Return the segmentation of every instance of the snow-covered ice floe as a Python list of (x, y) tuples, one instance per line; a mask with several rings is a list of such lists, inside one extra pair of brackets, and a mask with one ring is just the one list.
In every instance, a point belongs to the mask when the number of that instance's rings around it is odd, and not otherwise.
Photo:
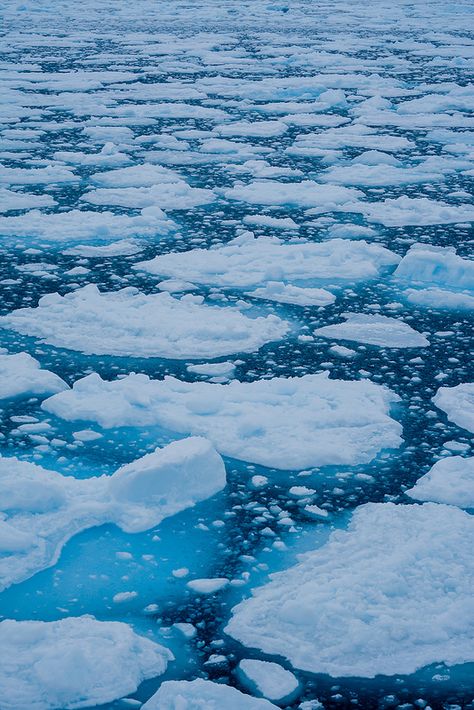
[(237, 200), (251, 204), (268, 205), (284, 205), (301, 208), (315, 208), (322, 212), (332, 211), (349, 202), (363, 196), (363, 193), (356, 189), (342, 186), (317, 183), (309, 180), (300, 182), (280, 182), (268, 180), (264, 181), (254, 181), (246, 185), (237, 185), (224, 191), (224, 196), (228, 199)]
[(407, 495), (416, 500), (456, 505), (462, 508), (474, 508), (474, 457), (451, 456), (439, 460), (433, 466), (430, 471), (421, 477), (416, 483), (414, 487), (406, 491)]
[(305, 242), (287, 243), (275, 237), (256, 237), (251, 233), (246, 233), (224, 246), (210, 249), (195, 249), (184, 252), (173, 252), (157, 256), (151, 260), (137, 263), (134, 268), (163, 277), (184, 278), (192, 282), (231, 288), (263, 287), (273, 281), (282, 281), (288, 284), (301, 286), (313, 281), (355, 281), (375, 278), (382, 269), (395, 266), (399, 263), (400, 257), (384, 247), (361, 240), (333, 239), (318, 243)]
[(107, 523), (114, 523), (127, 533), (140, 532), (156, 526), (165, 518), (184, 510), (213, 495), (225, 486), (226, 476), (223, 462), (208, 440), (198, 437), (192, 437), (176, 442), (123, 466), (110, 476), (105, 475), (86, 479), (77, 479), (16, 458), (0, 458), (0, 486), (2, 493), (0, 500), (0, 589), (21, 581), (54, 564), (67, 540), (82, 530)]
[(256, 698), (243, 693), (233, 687), (200, 678), (192, 681), (181, 680), (175, 681), (165, 681), (154, 695), (142, 706), (142, 710), (224, 710), (269, 710), (278, 708), (273, 704), (264, 698)]
[(125, 623), (114, 621), (99, 621), (88, 615), (47, 622), (3, 620), (0, 624), (0, 650), (2, 661), (0, 668), (1, 706), (9, 710), (46, 710), (68, 709), (95, 706), (113, 701), (135, 691), (143, 680), (163, 674), (173, 656), (170, 651), (161, 645), (136, 633)]
[(474, 661), (474, 618), (472, 608), (474, 517), (454, 507), (430, 503), (422, 505), (368, 504), (356, 508), (347, 531), (335, 531), (324, 546), (305, 555), (300, 563), (288, 570), (275, 574), (267, 585), (255, 590), (253, 596), (235, 607), (226, 632), (248, 646), (285, 657), (297, 668), (315, 673), (327, 673), (333, 676), (365, 676), (407, 674), (432, 663), (441, 662), (451, 665)]
[(94, 373), (74, 383), (73, 389), (51, 397), (42, 405), (45, 410), (69, 421), (82, 420), (94, 421), (106, 428), (116, 427), (159, 426), (183, 434), (193, 434), (207, 436), (221, 454), (278, 469), (298, 469), (335, 464), (354, 465), (370, 462), (382, 449), (399, 447), (402, 441), (400, 424), (389, 416), (390, 407), (399, 398), (387, 388), (367, 381), (330, 380), (327, 373), (289, 378), (277, 378), (252, 382), (233, 381), (225, 385), (202, 382), (188, 383), (169, 376), (161, 380), (154, 380), (143, 374), (134, 374), (109, 382)]
[(146, 295), (131, 287), (115, 292), (102, 293), (93, 283), (65, 295), (49, 294), (41, 298), (36, 308), (18, 309), (0, 319), (0, 325), (37, 338), (49, 344), (90, 354), (104, 354), (126, 356), (157, 357), (184, 359), (214, 358), (240, 352), (249, 352), (257, 350), (266, 343), (283, 338), (290, 329), (290, 324), (274, 315), (251, 318), (241, 313), (238, 308), (205, 305), (202, 297), (188, 294), (179, 299), (165, 292)]
[(400, 319), (377, 315), (357, 313), (344, 313), (340, 314), (345, 318), (345, 322), (324, 326), (315, 330), (315, 335), (331, 339), (339, 339), (353, 341), (382, 347), (399, 348), (426, 347), (430, 344), (427, 338)]
[(299, 682), (293, 673), (292, 673), (276, 663), (254, 659), (243, 659), (238, 665), (236, 672), (237, 676), (243, 685), (251, 692), (279, 703), (287, 702), (293, 699), (299, 687)]
[(436, 406), (447, 414), (448, 419), (460, 427), (474, 433), (474, 382), (462, 383), (454, 387), (440, 387), (433, 399)]
[(392, 277), (402, 284), (409, 284), (417, 288), (407, 288), (404, 293), (409, 302), (418, 305), (441, 309), (474, 309), (474, 260), (463, 258), (457, 254), (455, 249), (451, 247), (439, 247), (423, 244), (414, 244), (400, 262)]
[(388, 198), (381, 202), (359, 202), (343, 205), (338, 211), (362, 213), (368, 221), (382, 224), (388, 227), (411, 226), (423, 226), (441, 224), (449, 224), (474, 221), (474, 205), (469, 204), (453, 205), (428, 199), (424, 197), (418, 198), (411, 198), (407, 196), (402, 196), (397, 198)]
[(304, 306), (326, 306), (332, 304), (336, 300), (336, 296), (326, 289), (296, 286), (278, 281), (268, 281), (265, 286), (256, 289), (246, 293), (250, 297), (282, 303)]
[(57, 375), (51, 371), (42, 369), (39, 362), (26, 352), (9, 354), (4, 352), (0, 352), (0, 399), (22, 396), (49, 396), (68, 388), (67, 384)]

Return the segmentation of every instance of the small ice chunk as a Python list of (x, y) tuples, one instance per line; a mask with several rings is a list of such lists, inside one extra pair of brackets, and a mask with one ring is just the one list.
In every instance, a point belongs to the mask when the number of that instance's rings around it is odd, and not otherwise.
[(293, 673), (285, 669), (277, 663), (252, 659), (244, 659), (239, 662), (236, 672), (237, 676), (242, 684), (251, 692), (258, 695), (278, 703), (289, 702), (294, 698), (299, 686), (299, 682)]
[(187, 582), (187, 587), (196, 593), (201, 594), (213, 594), (220, 591), (229, 585), (229, 579), (225, 578), (203, 578), (201, 579), (197, 579)]

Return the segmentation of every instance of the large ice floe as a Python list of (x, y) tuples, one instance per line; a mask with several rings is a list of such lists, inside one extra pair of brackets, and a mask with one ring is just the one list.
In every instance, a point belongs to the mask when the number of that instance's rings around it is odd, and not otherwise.
[(147, 530), (157, 525), (165, 518), (184, 510), (213, 495), (225, 486), (226, 476), (223, 461), (207, 439), (192, 437), (168, 445), (123, 466), (110, 476), (105, 475), (83, 479), (77, 479), (17, 458), (0, 457), (0, 485), (2, 492), (0, 504), (0, 589), (27, 578), (38, 571), (55, 564), (66, 541), (81, 530), (111, 522), (131, 533)]
[(239, 352), (250, 352), (258, 349), (267, 342), (283, 338), (289, 330), (289, 323), (273, 315), (251, 318), (242, 314), (236, 307), (205, 306), (202, 297), (188, 294), (179, 299), (165, 292), (146, 295), (131, 287), (120, 291), (104, 293), (91, 284), (65, 295), (49, 294), (41, 298), (36, 308), (19, 309), (0, 319), (0, 325), (41, 339), (46, 343), (91, 354), (104, 354), (125, 356), (158, 357), (184, 359), (213, 358)]
[(445, 309), (474, 309), (474, 260), (463, 258), (457, 254), (455, 249), (451, 247), (439, 247), (423, 244), (416, 244), (411, 247), (394, 272), (394, 278), (398, 280), (402, 286), (410, 285), (416, 288), (406, 288), (405, 293), (408, 301), (416, 305)]
[(225, 631), (248, 646), (260, 649), (266, 653), (285, 657), (297, 668), (315, 673), (327, 673), (333, 676), (366, 676), (406, 674), (433, 663), (440, 662), (452, 665), (474, 660), (474, 618), (472, 614), (472, 585), (474, 581), (474, 562), (471, 551), (474, 540), (474, 518), (458, 508), (432, 503), (420, 505), (369, 504), (356, 508), (347, 531), (334, 531), (325, 546), (306, 554), (300, 563), (288, 570), (275, 574), (268, 584), (254, 591), (254, 596), (236, 606)]
[(474, 457), (451, 456), (437, 461), (430, 470), (417, 481), (414, 487), (406, 491), (407, 495), (416, 500), (423, 501), (429, 501), (454, 505), (464, 508), (474, 508)]
[(115, 427), (160, 426), (177, 433), (203, 435), (211, 440), (220, 454), (280, 469), (302, 469), (306, 467), (336, 464), (354, 465), (369, 462), (383, 449), (398, 447), (401, 443), (401, 426), (389, 416), (390, 406), (399, 398), (387, 388), (365, 380), (357, 381), (331, 380), (326, 372), (321, 374), (247, 382), (234, 381), (224, 385), (201, 382), (188, 383), (169, 376), (160, 381), (151, 379), (146, 375), (134, 374), (108, 383), (95, 373), (75, 382), (72, 389), (49, 398), (42, 405), (45, 410), (69, 421), (84, 420), (96, 422), (105, 428)]
[(315, 335), (331, 339), (339, 339), (353, 341), (377, 346), (395, 348), (427, 347), (430, 343), (426, 337), (401, 320), (384, 316), (358, 313), (342, 313), (345, 322), (324, 326), (315, 330)]
[(143, 680), (163, 674), (173, 657), (170, 651), (161, 645), (136, 633), (125, 623), (114, 621), (99, 621), (89, 616), (71, 617), (49, 622), (4, 620), (0, 622), (0, 649), (2, 660), (0, 668), (1, 707), (10, 710), (54, 710), (87, 707), (108, 703), (135, 691)]
[(381, 202), (356, 202), (342, 206), (339, 211), (362, 213), (369, 222), (380, 223), (388, 227), (411, 226), (422, 226), (474, 221), (474, 205), (468, 204), (457, 205), (431, 200), (425, 197), (413, 198), (406, 196), (395, 198), (388, 198)]
[(439, 388), (433, 400), (437, 407), (445, 412), (449, 420), (453, 422), (460, 427), (474, 433), (474, 382), (462, 383), (453, 387), (443, 387)]
[(6, 399), (21, 396), (49, 396), (68, 388), (67, 384), (56, 374), (48, 370), (42, 369), (39, 362), (26, 352), (12, 353), (0, 352), (0, 399)]
[(142, 706), (142, 710), (221, 710), (225, 708), (229, 710), (269, 710), (278, 708), (266, 699), (249, 696), (230, 686), (201, 679), (190, 681), (165, 681), (154, 695)]
[(375, 278), (382, 269), (395, 266), (399, 263), (400, 257), (384, 247), (361, 240), (334, 239), (319, 243), (305, 242), (287, 242), (275, 237), (256, 237), (251, 233), (246, 233), (224, 246), (210, 249), (195, 249), (184, 252), (172, 252), (158, 256), (149, 261), (139, 262), (135, 268), (163, 277), (184, 278), (192, 282), (231, 288), (263, 287), (270, 282), (278, 281), (294, 285), (308, 285), (313, 281), (334, 282), (347, 280), (354, 281)]

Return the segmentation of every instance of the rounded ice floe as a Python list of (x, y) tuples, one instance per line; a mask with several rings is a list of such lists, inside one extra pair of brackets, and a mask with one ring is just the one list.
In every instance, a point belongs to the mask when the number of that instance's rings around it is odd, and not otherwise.
[(177, 681), (165, 681), (154, 695), (142, 706), (142, 710), (192, 710), (241, 710), (276, 710), (276, 706), (264, 699), (251, 697), (230, 686), (201, 679), (190, 681), (181, 680)]
[(225, 385), (202, 382), (188, 383), (169, 376), (162, 380), (153, 380), (143, 374), (135, 374), (110, 382), (102, 380), (98, 374), (93, 374), (75, 382), (72, 390), (54, 396), (41, 405), (45, 410), (70, 421), (85, 420), (96, 422), (105, 428), (127, 426), (158, 426), (183, 434), (198, 434), (208, 437), (223, 455), (279, 469), (295, 469), (336, 464), (355, 465), (371, 461), (382, 449), (399, 447), (401, 443), (401, 426), (389, 416), (390, 406), (399, 398), (387, 388), (365, 380), (357, 381), (330, 380), (327, 372), (315, 375), (244, 382), (233, 381)]
[(115, 523), (126, 532), (140, 532), (156, 526), (165, 518), (184, 510), (213, 495), (225, 486), (226, 478), (223, 462), (208, 440), (198, 437), (191, 437), (171, 444), (120, 468), (111, 476), (76, 479), (16, 458), (0, 458), (0, 554), (0, 589), (21, 581), (54, 564), (67, 540), (82, 530), (107, 523)]
[(345, 318), (345, 322), (321, 327), (314, 331), (315, 335), (331, 339), (339, 339), (353, 341), (382, 347), (399, 348), (426, 347), (431, 345), (426, 337), (401, 320), (384, 316), (358, 313), (344, 313), (340, 314)]
[(417, 481), (414, 487), (406, 491), (407, 495), (414, 499), (422, 501), (429, 501), (454, 505), (464, 508), (474, 508), (474, 457), (467, 458), (459, 456), (451, 456), (437, 461), (429, 471)]
[(332, 304), (336, 300), (336, 296), (332, 293), (325, 289), (306, 287), (300, 287), (275, 281), (269, 281), (265, 286), (246, 293), (247, 295), (255, 298), (296, 305), (305, 306), (326, 306)]
[(169, 650), (153, 641), (136, 634), (127, 624), (114, 621), (99, 621), (89, 615), (47, 622), (3, 620), (0, 624), (0, 652), (2, 659), (0, 667), (1, 706), (13, 710), (54, 710), (95, 706), (111, 702), (136, 690), (143, 680), (163, 674), (173, 656)]
[(449, 420), (453, 422), (457, 425), (474, 433), (474, 383), (462, 383), (454, 387), (440, 387), (433, 399), (434, 404), (446, 413)]
[(95, 173), (90, 178), (93, 183), (105, 187), (123, 188), (138, 187), (150, 187), (154, 185), (178, 182), (181, 178), (180, 175), (171, 169), (159, 165), (147, 164), (140, 164), (123, 168)]
[(294, 696), (299, 687), (299, 682), (293, 673), (285, 669), (277, 663), (252, 659), (243, 659), (239, 664), (236, 670), (237, 676), (241, 682), (249, 691), (279, 703), (291, 700)]
[(396, 198), (388, 198), (381, 202), (356, 202), (342, 206), (339, 211), (362, 213), (368, 221), (382, 224), (389, 227), (435, 225), (474, 221), (474, 205), (469, 204), (453, 205), (424, 198), (411, 198), (407, 196), (403, 196)]
[(270, 205), (286, 205), (301, 208), (317, 208), (321, 211), (330, 211), (364, 195), (358, 190), (342, 186), (322, 184), (308, 180), (300, 182), (285, 183), (267, 180), (268, 181), (254, 181), (246, 185), (238, 185), (224, 190), (225, 198), (237, 200), (251, 204)]
[(309, 553), (296, 566), (274, 575), (268, 584), (254, 591), (254, 596), (236, 605), (225, 631), (247, 646), (285, 657), (297, 668), (315, 673), (327, 673), (333, 676), (365, 676), (408, 674), (431, 663), (442, 662), (451, 665), (474, 661), (474, 616), (472, 612), (472, 586), (474, 582), (474, 518), (458, 508), (431, 503), (421, 505), (369, 504), (356, 508), (347, 531), (335, 531), (324, 546)]
[(355, 281), (375, 278), (383, 268), (398, 265), (400, 257), (382, 246), (361, 240), (334, 239), (318, 243), (307, 242), (287, 243), (275, 237), (256, 237), (251, 233), (246, 233), (222, 247), (210, 249), (195, 249), (184, 252), (173, 252), (157, 256), (151, 260), (137, 263), (134, 268), (156, 275), (173, 278), (184, 278), (192, 282), (231, 288), (263, 287), (270, 282), (278, 281), (297, 286), (308, 286), (320, 281)]
[(90, 354), (183, 359), (213, 358), (241, 352), (253, 352), (268, 342), (282, 339), (290, 329), (289, 323), (273, 315), (250, 318), (241, 313), (238, 308), (204, 305), (202, 297), (188, 294), (178, 299), (165, 292), (146, 295), (131, 287), (117, 292), (101, 293), (95, 285), (90, 284), (66, 295), (50, 294), (41, 298), (36, 308), (19, 309), (0, 319), (0, 325), (24, 334), (37, 337), (49, 344)]
[(140, 215), (119, 215), (108, 211), (100, 212), (73, 209), (68, 211), (48, 214), (33, 210), (25, 214), (7, 217), (0, 217), (0, 237), (12, 238), (17, 237), (40, 239), (46, 242), (66, 242), (76, 239), (85, 239), (101, 241), (108, 241), (132, 236), (149, 237), (169, 233), (175, 229), (175, 224), (172, 220), (168, 219), (163, 211), (155, 207), (150, 207), (142, 210)]
[(56, 374), (48, 370), (41, 369), (40, 363), (26, 352), (12, 354), (0, 353), (0, 399), (21, 396), (49, 396), (68, 388), (67, 384)]

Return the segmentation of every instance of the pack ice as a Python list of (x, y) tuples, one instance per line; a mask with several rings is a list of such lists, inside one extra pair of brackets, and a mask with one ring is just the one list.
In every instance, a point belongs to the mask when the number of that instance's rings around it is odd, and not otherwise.
[(0, 670), (0, 686), (2, 690), (2, 706), (11, 710), (52, 710), (88, 707), (107, 703), (133, 692), (143, 680), (163, 674), (173, 656), (169, 650), (153, 641), (135, 633), (128, 624), (115, 621), (99, 621), (89, 616), (71, 617), (49, 622), (4, 620), (0, 622), (0, 648), (2, 659)]
[(203, 297), (187, 294), (178, 299), (165, 292), (146, 295), (131, 287), (115, 292), (101, 292), (93, 283), (64, 295), (49, 294), (41, 298), (36, 308), (18, 309), (0, 319), (0, 325), (24, 334), (34, 336), (49, 344), (90, 354), (173, 358), (184, 359), (213, 358), (240, 352), (253, 352), (269, 341), (282, 339), (290, 329), (290, 324), (274, 315), (251, 318), (242, 314), (238, 308), (209, 306), (203, 303)]
[(140, 532), (156, 526), (165, 518), (184, 510), (213, 495), (225, 486), (226, 479), (224, 463), (207, 439), (192, 437), (168, 445), (121, 467), (112, 475), (79, 479), (56, 472), (17, 458), (0, 457), (0, 478), (2, 493), (0, 504), (0, 589), (21, 581), (41, 570), (55, 564), (65, 543), (80, 530), (113, 522), (126, 532)]
[(287, 658), (294, 667), (314, 673), (327, 673), (333, 676), (356, 676), (373, 677), (377, 675), (408, 674), (430, 664), (440, 662), (452, 665), (474, 660), (474, 621), (471, 590), (474, 579), (474, 563), (471, 552), (474, 541), (474, 518), (462, 510), (440, 504), (406, 505), (368, 503), (355, 510), (348, 529), (333, 532), (325, 545), (305, 555), (300, 563), (288, 570), (275, 574), (267, 585), (253, 591), (253, 596), (237, 605), (225, 631), (247, 646)]
[(104, 428), (158, 426), (182, 434), (205, 435), (223, 455), (279, 469), (298, 469), (335, 464), (354, 465), (369, 462), (383, 449), (399, 447), (401, 443), (401, 427), (389, 414), (391, 405), (399, 398), (387, 388), (365, 380), (357, 381), (331, 380), (327, 373), (249, 382), (233, 381), (225, 385), (202, 382), (188, 383), (169, 376), (161, 380), (150, 379), (147, 375), (135, 374), (108, 382), (95, 373), (75, 382), (72, 389), (49, 398), (42, 405), (46, 411), (70, 421), (82, 420), (95, 421)]

